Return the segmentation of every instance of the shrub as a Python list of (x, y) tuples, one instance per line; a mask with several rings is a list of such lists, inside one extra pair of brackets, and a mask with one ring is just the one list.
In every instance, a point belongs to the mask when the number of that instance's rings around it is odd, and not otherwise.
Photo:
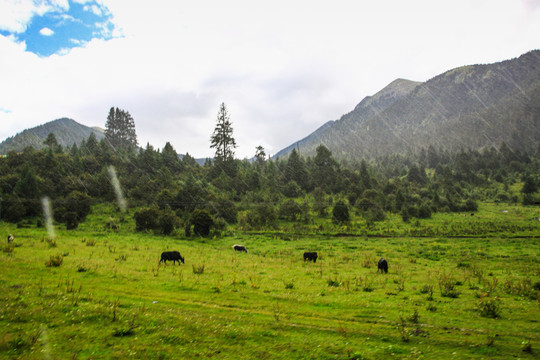
[(295, 200), (290, 199), (281, 204), (279, 211), (279, 216), (284, 219), (289, 219), (287, 220), (293, 221), (297, 220), (302, 214), (302, 210), (299, 204), (294, 201)]
[(57, 206), (55, 209), (55, 219), (66, 224), (66, 228), (69, 230), (76, 229), (81, 221), (82, 222), (91, 211), (91, 199), (87, 194), (77, 191), (73, 191), (65, 198), (57, 201)]
[(343, 224), (347, 223), (350, 221), (350, 217), (349, 210), (347, 204), (342, 200), (338, 200), (333, 209), (332, 215), (332, 219), (334, 223)]
[(232, 224), (237, 223), (237, 217), (238, 213), (235, 205), (231, 200), (219, 200), (216, 202), (212, 202), (210, 208), (214, 217), (219, 217), (223, 219), (228, 223)]
[(66, 229), (69, 230), (73, 230), (77, 228), (79, 224), (79, 220), (76, 213), (74, 212), (67, 212), (63, 214), (63, 219), (66, 225)]
[(474, 212), (478, 211), (478, 205), (475, 200), (469, 199), (465, 202), (465, 203), (463, 207), (463, 211), (467, 211)]
[(204, 264), (202, 265), (192, 265), (192, 269), (194, 274), (200, 275), (204, 273), (205, 266)]
[(49, 260), (45, 263), (46, 267), (58, 267), (62, 265), (63, 261), (63, 257), (60, 255), (51, 255)]
[(12, 223), (16, 223), (22, 220), (26, 214), (26, 210), (21, 200), (17, 199), (8, 198), (3, 200), (2, 207), (2, 220)]
[(431, 210), (426, 204), (422, 205), (418, 208), (418, 212), (417, 217), (423, 219), (431, 218)]
[(136, 231), (141, 231), (157, 229), (159, 228), (159, 210), (156, 208), (143, 208), (135, 212), (133, 216), (136, 224)]
[(179, 225), (180, 222), (179, 219), (172, 210), (163, 210), (160, 212), (159, 221), (159, 227), (162, 234), (167, 235), (171, 234)]
[(479, 312), (482, 317), (495, 318), (500, 318), (500, 301), (498, 297), (493, 298), (486, 296), (482, 296), (478, 308)]
[(370, 222), (384, 221), (386, 218), (386, 214), (382, 208), (377, 205), (367, 211), (364, 215), (365, 219)]
[(194, 226), (193, 230), (195, 235), (200, 236), (208, 236), (210, 232), (210, 228), (213, 224), (213, 220), (210, 214), (205, 210), (197, 209), (193, 211), (190, 222)]
[(444, 273), (443, 273), (439, 275), (439, 287), (441, 294), (441, 296), (445, 297), (456, 298), (458, 297), (460, 293), (455, 289), (456, 281), (451, 275)]
[(341, 283), (338, 279), (333, 279), (329, 278), (327, 281), (328, 286), (334, 287), (338, 287), (342, 284)]
[(290, 198), (294, 198), (298, 197), (302, 194), (302, 190), (300, 186), (294, 181), (290, 181), (282, 187), (281, 191), (286, 197)]

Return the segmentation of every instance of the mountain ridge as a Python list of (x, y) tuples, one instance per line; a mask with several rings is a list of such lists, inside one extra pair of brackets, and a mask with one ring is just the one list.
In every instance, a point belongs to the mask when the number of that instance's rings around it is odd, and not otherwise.
[[(352, 111), (344, 115), (322, 131), (317, 130), (305, 137), (305, 141), (294, 143), (298, 151), (305, 156), (314, 156), (316, 148), (321, 144), (327, 147), (338, 159), (371, 158), (397, 153), (417, 152), (431, 146), (454, 152), (464, 148), (480, 149), (491, 146), (500, 146), (503, 142), (519, 150), (534, 151), (540, 139), (539, 110), (537, 104), (540, 99), (540, 50), (533, 50), (516, 58), (492, 64), (468, 65), (448, 70), (420, 84), (401, 79), (395, 80), (374, 95), (365, 97)], [(285, 156), (293, 149), (289, 146), (277, 153), (275, 157)]]
[(13, 136), (8, 138), (0, 143), (0, 154), (6, 154), (11, 151), (20, 152), (25, 148), (30, 146), (37, 150), (39, 150), (45, 147), (43, 143), (50, 133), (54, 133), (58, 143), (64, 147), (68, 147), (74, 144), (80, 145), (82, 141), (87, 139), (93, 132), (98, 141), (105, 137), (104, 130), (97, 127), (88, 127), (79, 123), (72, 119), (63, 117), (23, 131)]

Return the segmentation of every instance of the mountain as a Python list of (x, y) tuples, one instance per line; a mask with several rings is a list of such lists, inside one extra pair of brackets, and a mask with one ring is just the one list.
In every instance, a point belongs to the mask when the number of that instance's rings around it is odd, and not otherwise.
[(338, 120), (328, 122), (308, 136), (277, 153), (275, 157), (285, 156), (295, 147), (303, 156), (314, 156), (317, 147), (323, 143), (338, 159), (350, 159), (369, 158), (396, 153), (414, 153), (431, 146), (453, 152), (463, 149), (480, 149), (493, 146), (498, 147), (504, 142), (512, 148), (535, 153), (540, 142), (540, 50), (534, 50), (514, 59), (492, 64), (464, 66), (446, 72), (422, 83), (399, 79), (394, 81), (376, 94), (365, 98), (349, 113), (344, 115)]
[(61, 118), (33, 128), (25, 130), (11, 137), (0, 143), (0, 154), (6, 154), (10, 151), (21, 152), (25, 147), (30, 146), (37, 150), (44, 148), (44, 141), (50, 133), (54, 133), (58, 143), (64, 147), (71, 146), (75, 143), (78, 145), (89, 137), (91, 133), (94, 133), (98, 141), (105, 137), (104, 130), (96, 127), (92, 128), (82, 125), (71, 119), (65, 118)]

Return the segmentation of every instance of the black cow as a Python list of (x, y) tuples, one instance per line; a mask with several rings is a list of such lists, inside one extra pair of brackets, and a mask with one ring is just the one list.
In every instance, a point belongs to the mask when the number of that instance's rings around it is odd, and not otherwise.
[(14, 238), (13, 235), (9, 234), (7, 238), (8, 244), (13, 242)]
[(248, 253), (248, 251), (245, 246), (241, 245), (238, 245), (236, 244), (232, 246), (235, 251), (238, 251)]
[(378, 263), (378, 268), (377, 273), (380, 270), (382, 274), (382, 272), (387, 273), (388, 271), (388, 265), (387, 261), (383, 258), (381, 258)]
[(317, 252), (304, 252), (303, 257), (305, 263), (306, 260), (311, 261), (313, 261), (315, 263), (318, 257), (318, 256)]
[(178, 251), (165, 251), (167, 252), (163, 252), (161, 255), (160, 263), (163, 262), (166, 264), (166, 261), (173, 261), (173, 265), (177, 260), (179, 265), (181, 260), (182, 263), (185, 263), (183, 258)]

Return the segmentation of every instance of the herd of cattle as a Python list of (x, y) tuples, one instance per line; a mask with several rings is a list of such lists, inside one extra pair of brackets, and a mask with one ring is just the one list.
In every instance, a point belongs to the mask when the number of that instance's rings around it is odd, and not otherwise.
[[(180, 262), (185, 263), (184, 258), (178, 251), (166, 251), (161, 253), (161, 257), (159, 263), (164, 263), (165, 265), (167, 261), (173, 261), (173, 264), (177, 263), (180, 264)], [(307, 261), (312, 261), (315, 263), (318, 257), (318, 252), (304, 252), (303, 257), (304, 262)], [(386, 273), (388, 272), (388, 265), (387, 261), (383, 258), (381, 258), (378, 263), (378, 268), (377, 272), (380, 271)], [(235, 252), (243, 252), (248, 253), (247, 248), (243, 245), (236, 244), (232, 246)], [(14, 239), (13, 235), (9, 234), (7, 240), (8, 240), (8, 244), (12, 243)]]
[[(173, 261), (173, 265), (177, 261), (179, 265), (180, 261), (185, 264), (184, 259), (178, 251), (166, 251), (161, 254), (160, 264), (162, 262), (166, 264), (167, 261)], [(318, 252), (304, 252), (303, 257), (304, 262), (307, 261), (312, 261), (315, 263), (318, 257)], [(388, 263), (386, 259), (382, 258), (379, 261), (377, 266), (378, 268), (377, 272), (381, 270), (381, 273), (388, 273)], [(243, 245), (236, 244), (232, 246), (235, 252), (243, 252), (248, 253), (247, 248)]]

